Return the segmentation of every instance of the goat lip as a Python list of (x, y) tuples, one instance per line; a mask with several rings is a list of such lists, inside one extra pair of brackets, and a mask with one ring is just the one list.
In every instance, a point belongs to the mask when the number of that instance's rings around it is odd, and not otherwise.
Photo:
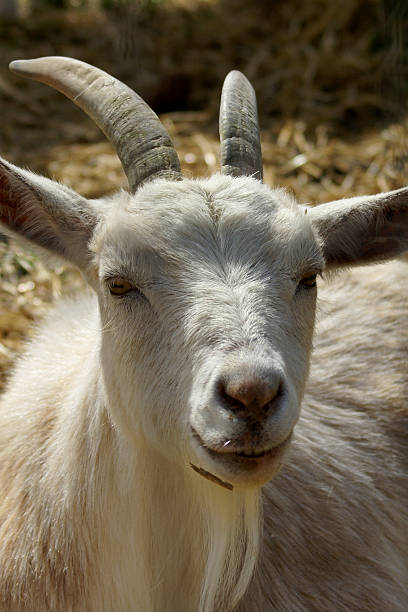
[(292, 432), (280, 443), (272, 447), (258, 451), (249, 451), (240, 449), (234, 450), (233, 447), (229, 446), (227, 451), (224, 447), (218, 448), (212, 448), (206, 444), (194, 428), (192, 428), (193, 438), (199, 443), (200, 447), (204, 449), (211, 458), (217, 461), (226, 461), (231, 460), (242, 464), (247, 463), (249, 464), (272, 460), (280, 455), (281, 453), (289, 443), (292, 437)]

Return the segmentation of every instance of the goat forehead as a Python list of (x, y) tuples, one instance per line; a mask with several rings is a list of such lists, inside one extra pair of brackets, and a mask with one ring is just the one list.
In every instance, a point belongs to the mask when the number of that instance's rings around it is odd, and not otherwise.
[(179, 182), (157, 181), (145, 185), (129, 200), (128, 211), (139, 215), (147, 211), (156, 211), (159, 216), (191, 214), (208, 216), (213, 222), (238, 214), (245, 215), (249, 213), (257, 215), (263, 214), (270, 215), (280, 209), (296, 210), (296, 204), (286, 191), (282, 189), (272, 189), (249, 177), (233, 178), (221, 175), (215, 175), (209, 179), (193, 180), (186, 180)]
[(209, 179), (198, 181), (185, 181), (172, 183), (159, 181), (147, 185), (110, 214), (106, 224), (103, 250), (108, 258), (130, 259), (152, 253), (165, 261), (184, 260), (190, 257), (206, 261), (220, 256), (249, 262), (275, 256), (279, 252), (281, 258), (293, 255), (292, 251), (316, 251), (317, 247), (309, 223), (296, 204), (284, 190), (273, 190), (250, 178), (232, 179), (228, 177), (216, 176)]

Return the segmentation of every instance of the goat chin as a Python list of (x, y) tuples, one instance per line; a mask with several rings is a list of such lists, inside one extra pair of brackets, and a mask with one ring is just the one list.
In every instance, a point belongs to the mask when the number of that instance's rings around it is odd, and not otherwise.
[(191, 461), (191, 466), (197, 473), (211, 481), (231, 491), (234, 487), (261, 487), (275, 477), (282, 467), (286, 453), (289, 447), (292, 433), (283, 442), (258, 456), (248, 456), (232, 452), (226, 453), (216, 452), (204, 447), (200, 444), (196, 444), (197, 465)]

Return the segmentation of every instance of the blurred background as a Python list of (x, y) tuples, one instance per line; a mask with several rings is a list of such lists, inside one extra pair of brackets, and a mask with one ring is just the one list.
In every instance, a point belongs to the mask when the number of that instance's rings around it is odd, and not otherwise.
[[(118, 77), (137, 91), (158, 113), (170, 133), (187, 176), (207, 176), (218, 169), (218, 106), (223, 79), (230, 69), (240, 69), (248, 76), (257, 91), (263, 148), (265, 183), (288, 187), (301, 202), (316, 203), (358, 194), (390, 190), (407, 184), (408, 128), (406, 117), (408, 95), (408, 1), (399, 0), (0, 0), (0, 156), (59, 180), (88, 197), (98, 197), (127, 185), (115, 153), (94, 124), (70, 102), (49, 87), (13, 76), (6, 67), (11, 60), (49, 55), (67, 55), (87, 61)], [(6, 373), (33, 327), (33, 323), (59, 294), (83, 289), (80, 274), (59, 262), (49, 262), (4, 238), (0, 238), (0, 389), (4, 382)]]

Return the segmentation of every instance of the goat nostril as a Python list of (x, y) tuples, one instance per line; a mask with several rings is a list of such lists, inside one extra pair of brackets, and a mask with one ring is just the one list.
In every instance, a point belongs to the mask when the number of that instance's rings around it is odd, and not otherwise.
[(274, 396), (265, 403), (262, 408), (263, 408), (264, 412), (267, 412), (273, 408), (275, 408), (277, 404), (277, 400), (279, 400), (283, 394), (283, 385), (281, 381), (278, 386), (277, 390)]
[(223, 383), (218, 383), (218, 393), (223, 402), (223, 404), (228, 406), (233, 411), (243, 410), (247, 409), (244, 403), (240, 401), (240, 399), (228, 393), (225, 388)]

